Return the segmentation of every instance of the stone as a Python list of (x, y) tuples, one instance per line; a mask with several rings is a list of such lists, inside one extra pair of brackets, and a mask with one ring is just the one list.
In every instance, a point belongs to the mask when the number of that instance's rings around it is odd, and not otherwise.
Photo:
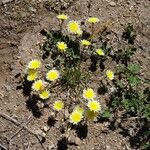
[(47, 132), (49, 129), (49, 127), (45, 126), (43, 128), (44, 132)]
[(76, 137), (75, 140), (75, 144), (80, 145), (81, 143), (81, 139), (78, 137)]
[(79, 145), (81, 144), (81, 139), (77, 137), (73, 136), (75, 135), (71, 135), (68, 137), (68, 141), (72, 143), (76, 143), (74, 144)]
[(114, 7), (115, 5), (116, 7), (116, 3), (114, 2), (109, 2), (109, 5)]
[(36, 12), (37, 10), (33, 7), (29, 7), (29, 10), (32, 12)]
[(2, 4), (5, 4), (13, 1), (14, 0), (2, 0)]
[(48, 150), (51, 150), (55, 148), (55, 145), (53, 144), (48, 146)]

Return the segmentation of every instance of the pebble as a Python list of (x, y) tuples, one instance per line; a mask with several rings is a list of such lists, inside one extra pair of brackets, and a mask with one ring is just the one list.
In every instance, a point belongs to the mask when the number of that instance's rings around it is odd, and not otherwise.
[(73, 136), (69, 136), (68, 139), (69, 142), (74, 143), (77, 145), (80, 145), (81, 143), (81, 142), (80, 138)]
[(81, 142), (80, 138), (76, 137), (75, 139), (75, 143), (78, 145), (82, 144), (81, 143)]
[(65, 113), (64, 111), (65, 115), (66, 119), (69, 115), (68, 109), (65, 109)]
[(106, 145), (106, 150), (111, 150), (110, 146)]
[(116, 91), (116, 89), (113, 85), (110, 89), (111, 94), (112, 93)]
[(18, 120), (18, 119), (17, 115), (13, 114), (12, 117), (13, 118), (16, 120)]
[(109, 2), (109, 5), (114, 7), (115, 5), (116, 7), (116, 3), (114, 2)]
[(37, 10), (33, 7), (29, 7), (29, 10), (32, 12), (36, 12)]
[(55, 148), (55, 145), (53, 144), (48, 146), (48, 150), (51, 150)]
[(7, 92), (11, 91), (11, 87), (8, 85), (4, 85), (5, 88)]
[(14, 0), (2, 0), (2, 4), (5, 4), (13, 1)]
[(45, 126), (43, 128), (44, 132), (47, 132), (49, 129), (49, 127)]

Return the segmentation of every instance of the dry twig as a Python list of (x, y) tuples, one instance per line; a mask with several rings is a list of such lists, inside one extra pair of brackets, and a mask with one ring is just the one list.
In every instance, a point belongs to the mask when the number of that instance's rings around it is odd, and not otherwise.
[[(26, 127), (26, 125), (22, 124), (13, 118), (4, 113), (1, 113), (0, 111), (0, 116), (5, 119), (15, 124), (16, 125), (22, 127), (9, 139), (13, 138), (23, 129), (27, 130), (28, 132), (36, 137), (43, 148), (44, 150), (48, 150), (47, 149), (43, 144), (40, 139), (39, 135), (35, 133), (31, 130)], [(30, 123), (30, 118), (29, 121)], [(10, 141), (11, 143), (11, 140)]]
[(5, 149), (3, 150), (7, 150), (7, 148), (1, 144), (0, 143), (0, 148)]

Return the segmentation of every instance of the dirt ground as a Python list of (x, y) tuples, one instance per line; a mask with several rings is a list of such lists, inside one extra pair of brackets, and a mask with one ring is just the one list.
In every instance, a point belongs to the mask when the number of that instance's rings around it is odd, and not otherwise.
[[(43, 54), (39, 50), (39, 46), (46, 40), (40, 33), (41, 30), (56, 29), (58, 26), (58, 20), (56, 19), (56, 15), (62, 12), (68, 14), (71, 19), (80, 20), (84, 20), (89, 16), (95, 16), (99, 18), (100, 22), (96, 28), (96, 33), (99, 33), (105, 24), (120, 37), (125, 26), (129, 23), (133, 24), (137, 32), (136, 42), (139, 48), (135, 56), (134, 60), (140, 62), (143, 74), (146, 78), (150, 78), (150, 74), (148, 70), (150, 66), (150, 57), (149, 53), (150, 45), (150, 14), (149, 16), (150, 8), (150, 0), (85, 0), (7, 0), (1, 0), (0, 3), (0, 149), (21, 150), (39, 150), (43, 149), (54, 150), (56, 149), (61, 150), (109, 150), (134, 150), (134, 148), (130, 146), (129, 138), (122, 135), (119, 130), (112, 131), (107, 128), (109, 124), (108, 122), (88, 123), (88, 125), (80, 128), (67, 131), (64, 131), (63, 122), (60, 120), (55, 120), (49, 117), (53, 115), (53, 111), (49, 108), (45, 108), (42, 113), (38, 112), (38, 104), (33, 104), (29, 101), (29, 97), (26, 92), (26, 89), (22, 89), (22, 79), (24, 75), (26, 64), (33, 58), (38, 58)], [(34, 135), (37, 133), (44, 134), (45, 138), (39, 139)], [(22, 128), (24, 124), (28, 129)], [(58, 114), (58, 118), (62, 114)], [(18, 121), (21, 125), (17, 125)], [(30, 109), (33, 107), (34, 105), (34, 109)], [(4, 116), (5, 113), (8, 116)], [(11, 142), (8, 143), (9, 139)]]

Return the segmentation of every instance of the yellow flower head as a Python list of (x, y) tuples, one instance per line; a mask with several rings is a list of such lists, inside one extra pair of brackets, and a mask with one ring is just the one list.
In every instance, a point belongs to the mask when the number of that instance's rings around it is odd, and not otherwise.
[(89, 100), (94, 98), (95, 96), (95, 92), (92, 90), (94, 89), (88, 88), (85, 90), (83, 90), (83, 96), (84, 98)]
[(87, 105), (91, 111), (97, 112), (101, 110), (101, 106), (99, 102), (94, 100), (90, 100), (92, 101), (89, 101)]
[(34, 81), (38, 76), (37, 70), (31, 69), (29, 69), (27, 77), (28, 82), (29, 81)]
[(70, 33), (77, 34), (82, 34), (81, 31), (79, 24), (77, 21), (70, 21), (68, 24), (68, 29)]
[(36, 60), (31, 60), (28, 65), (28, 68), (31, 69), (36, 69), (40, 68), (41, 64), (41, 61), (34, 59)]
[(74, 109), (74, 111), (77, 111), (82, 114), (84, 113), (84, 109), (82, 107), (78, 106), (77, 105)]
[(88, 109), (86, 112), (86, 115), (87, 119), (92, 120), (96, 119), (98, 115), (98, 112), (95, 112)]
[(47, 73), (46, 78), (46, 79), (50, 81), (54, 81), (58, 79), (59, 77), (59, 72), (56, 70), (51, 70)]
[(91, 42), (87, 40), (81, 40), (81, 44), (85, 46), (87, 46), (91, 45)]
[(70, 122), (74, 124), (78, 124), (82, 119), (83, 118), (83, 114), (78, 111), (73, 111), (70, 116)]
[(95, 23), (99, 22), (99, 19), (94, 17), (91, 17), (86, 20), (90, 23)]
[(63, 20), (67, 20), (68, 18), (68, 16), (64, 14), (61, 14), (57, 16), (58, 19)]
[(32, 86), (32, 89), (35, 91), (42, 91), (43, 90), (45, 86), (43, 81), (42, 80), (38, 80), (34, 82)]
[(57, 42), (57, 47), (61, 52), (65, 52), (67, 48), (68, 48), (66, 43), (62, 42)]
[(107, 78), (109, 78), (111, 80), (115, 79), (114, 78), (114, 74), (111, 70), (107, 70), (106, 73)]
[(97, 49), (96, 52), (99, 56), (104, 56), (105, 55), (103, 50), (101, 49)]
[(49, 98), (50, 94), (49, 91), (45, 90), (42, 90), (39, 95), (41, 99), (45, 99), (44, 100)]
[(59, 111), (63, 109), (64, 108), (64, 104), (63, 101), (58, 100), (57, 102), (56, 100), (53, 106), (53, 108), (57, 111)]

